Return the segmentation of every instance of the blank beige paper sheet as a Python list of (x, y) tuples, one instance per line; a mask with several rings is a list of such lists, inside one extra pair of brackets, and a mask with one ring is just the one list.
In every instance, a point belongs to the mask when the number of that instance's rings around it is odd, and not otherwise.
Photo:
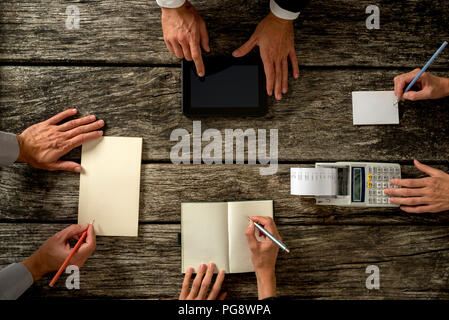
[(88, 223), (95, 219), (94, 226), (96, 234), (102, 236), (138, 236), (139, 200), (142, 145), (142, 138), (118, 137), (103, 137), (84, 144), (82, 148), (81, 165), (83, 170), (80, 176), (78, 223), (83, 224)]

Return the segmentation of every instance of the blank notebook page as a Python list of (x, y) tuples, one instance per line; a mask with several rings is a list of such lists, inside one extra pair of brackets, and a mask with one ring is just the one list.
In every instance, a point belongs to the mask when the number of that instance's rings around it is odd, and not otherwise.
[(207, 264), (214, 261), (217, 267), (215, 271), (223, 269), (229, 274), (228, 249), (228, 221), (227, 203), (221, 202), (209, 202), (193, 203), (181, 203), (181, 209), (182, 243), (182, 272), (185, 273), (190, 266), (197, 272), (199, 264)]
[(273, 200), (262, 200), (260, 201), (237, 201), (228, 203), (229, 254), (229, 267), (231, 273), (241, 273), (254, 271), (254, 268), (250, 258), (250, 251), (245, 233), (249, 223), (248, 216), (264, 216), (273, 217)]
[(140, 178), (142, 145), (142, 138), (116, 137), (103, 137), (85, 144), (82, 148), (81, 165), (83, 169), (80, 178), (78, 224), (88, 223), (95, 219), (94, 227), (97, 235), (108, 236), (138, 236)]

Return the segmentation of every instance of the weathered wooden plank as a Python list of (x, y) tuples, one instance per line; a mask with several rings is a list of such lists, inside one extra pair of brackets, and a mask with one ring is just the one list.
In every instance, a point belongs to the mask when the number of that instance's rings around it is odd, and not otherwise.
[[(449, 227), (437, 226), (280, 226), (280, 232), (291, 250), (291, 254), (280, 253), (276, 269), (279, 295), (289, 298), (336, 299), (449, 299), (448, 291)], [(23, 299), (52, 298), (58, 297), (95, 298), (176, 299), (182, 282), (180, 248), (177, 244), (177, 234), (180, 230), (179, 225), (141, 225), (138, 238), (97, 237), (97, 250), (81, 270), (80, 289), (70, 291), (65, 288), (65, 274), (61, 278), (54, 289), (49, 287), (50, 275), (37, 283), (24, 295)], [(0, 224), (0, 238), (2, 245), (0, 252), (0, 267), (22, 260), (36, 250), (44, 240), (67, 225), (55, 224)], [(225, 287), (230, 299), (255, 299), (257, 294), (254, 274), (234, 274), (226, 276)], [(368, 265), (377, 265), (380, 270), (380, 290), (367, 290), (364, 284), (368, 275), (365, 271)]]
[[(315, 200), (290, 195), (290, 167), (295, 167), (299, 165), (280, 165), (277, 175), (267, 176), (260, 176), (258, 166), (251, 165), (194, 165), (148, 164), (142, 166), (140, 202), (140, 222), (163, 222), (180, 223), (180, 202), (185, 201), (274, 199), (276, 221), (281, 224), (432, 224), (449, 223), (449, 213), (425, 214), (408, 214), (394, 208), (382, 209), (361, 209), (321, 206), (315, 205)], [(78, 174), (69, 173), (47, 172), (31, 169), (24, 165), (14, 165), (12, 168), (0, 168), (0, 220), (7, 221), (70, 222), (77, 221), (79, 180)], [(421, 174), (411, 166), (403, 166), (403, 177), (415, 177)], [(448, 172), (447, 165), (438, 167)]]
[[(446, 161), (449, 148), (448, 130), (449, 114), (449, 99), (402, 104), (400, 108), (400, 125), (384, 126), (352, 126), (352, 103), (351, 92), (358, 90), (391, 90), (393, 86), (392, 78), (401, 71), (346, 69), (322, 69), (304, 70), (301, 79), (290, 83), (290, 93), (280, 102), (269, 101), (270, 111), (267, 116), (260, 118), (216, 118), (202, 119), (201, 129), (217, 128), (224, 138), (225, 129), (278, 129), (279, 161), (300, 162), (337, 160), (382, 161), (408, 161), (414, 158), (424, 161)], [(170, 149), (177, 143), (170, 141), (170, 135), (175, 128), (183, 128), (192, 134), (192, 120), (183, 116), (180, 109), (181, 102), (180, 69), (175, 68), (113, 67), (0, 67), (0, 130), (19, 133), (27, 127), (69, 107), (77, 107), (82, 115), (93, 113), (106, 122), (106, 135), (139, 136), (144, 137), (143, 160), (158, 161), (170, 161)], [(69, 157), (79, 159), (79, 150)]]
[[(36, 0), (24, 1), (5, 0), (0, 3), (0, 61), (90, 61), (114, 63), (177, 63), (177, 59), (168, 53), (163, 41), (160, 23), (160, 11), (154, 0), (116, 1), (111, 0), (97, 1), (50, 1)], [(336, 1), (315, 0), (303, 11), (296, 24), (296, 47), (301, 65), (336, 66), (343, 65), (409, 67), (421, 66), (443, 41), (449, 37), (448, 24), (449, 3), (443, 0), (409, 0), (398, 3), (385, 0), (377, 1), (376, 5), (380, 8), (380, 30), (368, 30), (365, 21), (368, 16), (364, 9), (373, 2), (350, 0)], [(269, 12), (267, 1), (215, 0), (198, 0), (193, 2), (207, 23), (213, 52), (222, 55), (229, 54), (247, 40), (260, 20)], [(66, 9), (67, 5), (76, 5), (80, 11), (80, 29), (66, 29)], [(441, 55), (434, 66), (447, 67), (449, 55)], [(228, 8), (239, 8), (230, 12)]]

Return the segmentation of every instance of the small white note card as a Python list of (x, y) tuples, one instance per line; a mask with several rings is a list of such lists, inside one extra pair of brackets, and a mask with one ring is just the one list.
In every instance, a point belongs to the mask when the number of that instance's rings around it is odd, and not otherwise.
[(333, 196), (337, 195), (338, 172), (336, 168), (291, 168), (291, 195), (310, 196)]
[(83, 169), (80, 178), (78, 224), (90, 223), (95, 218), (94, 227), (96, 235), (109, 236), (138, 236), (139, 201), (142, 143), (142, 138), (120, 137), (103, 137), (86, 143), (82, 146), (81, 165)]
[(353, 125), (370, 125), (393, 124), (399, 124), (399, 110), (398, 105), (393, 103), (398, 100), (393, 91), (359, 91), (355, 92), (352, 92), (353, 118)]

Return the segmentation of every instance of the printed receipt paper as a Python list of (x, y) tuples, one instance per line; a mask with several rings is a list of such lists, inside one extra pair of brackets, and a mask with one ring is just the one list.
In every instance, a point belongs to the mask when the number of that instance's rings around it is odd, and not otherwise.
[(95, 218), (94, 227), (97, 235), (108, 236), (138, 236), (139, 197), (140, 189), (140, 179), (142, 144), (142, 138), (116, 137), (103, 137), (84, 144), (82, 148), (81, 165), (83, 170), (80, 176), (78, 223), (83, 224), (89, 223)]
[(336, 196), (337, 194), (338, 173), (336, 168), (291, 168), (291, 195), (310, 196)]
[(358, 91), (360, 92), (352, 92), (353, 118), (353, 125), (370, 125), (393, 124), (399, 124), (399, 110), (398, 105), (393, 103), (398, 100), (397, 99), (393, 91), (368, 91), (364, 92)]

